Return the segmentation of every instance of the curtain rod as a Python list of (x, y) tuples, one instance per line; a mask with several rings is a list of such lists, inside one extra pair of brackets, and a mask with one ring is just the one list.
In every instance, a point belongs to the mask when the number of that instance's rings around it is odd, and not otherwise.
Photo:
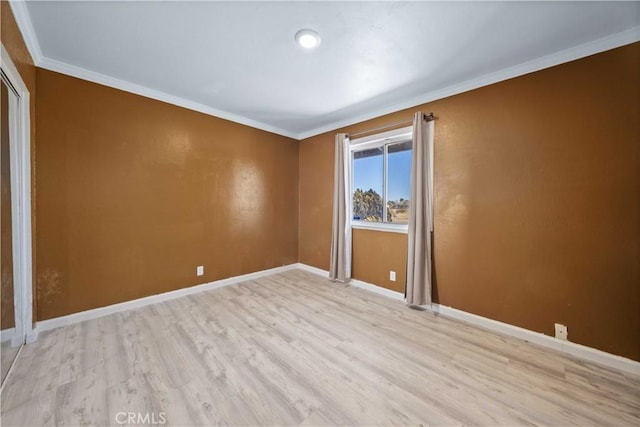
[[(349, 135), (350, 138), (356, 136), (370, 133), (398, 126), (412, 124), (414, 120), (406, 120), (404, 121), (396, 122), (383, 126), (350, 134)], [(424, 114), (424, 118), (428, 121), (434, 120), (435, 119), (433, 111), (432, 112)]]

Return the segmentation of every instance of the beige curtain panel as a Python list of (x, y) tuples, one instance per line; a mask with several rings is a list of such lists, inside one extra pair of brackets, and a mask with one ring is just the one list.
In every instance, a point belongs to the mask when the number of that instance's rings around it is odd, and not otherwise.
[(348, 164), (349, 158), (349, 139), (346, 133), (336, 134), (335, 145), (334, 182), (333, 207), (332, 236), (330, 267), (330, 273), (329, 277), (333, 281), (346, 282), (350, 280), (351, 276), (351, 232), (348, 219), (350, 202), (348, 198), (350, 194), (348, 186), (349, 186)]
[(432, 258), (431, 235), (433, 228), (433, 158), (434, 120), (428, 120), (422, 112), (417, 112), (414, 117), (413, 126), (413, 153), (411, 170), (410, 201), (408, 231), (408, 246), (407, 269), (405, 296), (408, 305), (423, 305), (431, 303), (431, 284)]

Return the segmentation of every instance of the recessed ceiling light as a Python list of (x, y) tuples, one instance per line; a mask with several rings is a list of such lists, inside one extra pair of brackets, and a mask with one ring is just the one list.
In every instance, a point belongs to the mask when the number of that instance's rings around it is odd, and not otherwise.
[(295, 34), (295, 39), (299, 45), (306, 49), (311, 49), (317, 47), (320, 43), (321, 39), (318, 33), (312, 30), (308, 29), (302, 29)]

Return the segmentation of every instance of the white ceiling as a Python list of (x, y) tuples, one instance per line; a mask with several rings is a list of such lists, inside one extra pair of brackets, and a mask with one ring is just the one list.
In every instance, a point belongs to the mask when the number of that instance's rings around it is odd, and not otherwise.
[[(40, 66), (140, 93), (298, 139), (354, 122), (604, 50), (640, 39), (640, 2), (210, 2), (110, 2), (46, 1), (12, 5), (22, 31), (35, 31), (25, 37)], [(305, 51), (294, 43), (294, 34), (301, 28), (312, 28), (322, 35), (322, 44), (314, 51)]]

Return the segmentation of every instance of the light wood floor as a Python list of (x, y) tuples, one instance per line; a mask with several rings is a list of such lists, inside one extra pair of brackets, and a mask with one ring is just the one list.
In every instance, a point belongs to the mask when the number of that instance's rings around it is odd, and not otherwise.
[(116, 425), (117, 412), (150, 413), (159, 421), (161, 413), (170, 425), (462, 425), (640, 425), (640, 380), (525, 343), (427, 313), (408, 309), (400, 302), (348, 286), (336, 284), (303, 271), (295, 270), (42, 333), (37, 342), (25, 347), (2, 393), (2, 425)]

